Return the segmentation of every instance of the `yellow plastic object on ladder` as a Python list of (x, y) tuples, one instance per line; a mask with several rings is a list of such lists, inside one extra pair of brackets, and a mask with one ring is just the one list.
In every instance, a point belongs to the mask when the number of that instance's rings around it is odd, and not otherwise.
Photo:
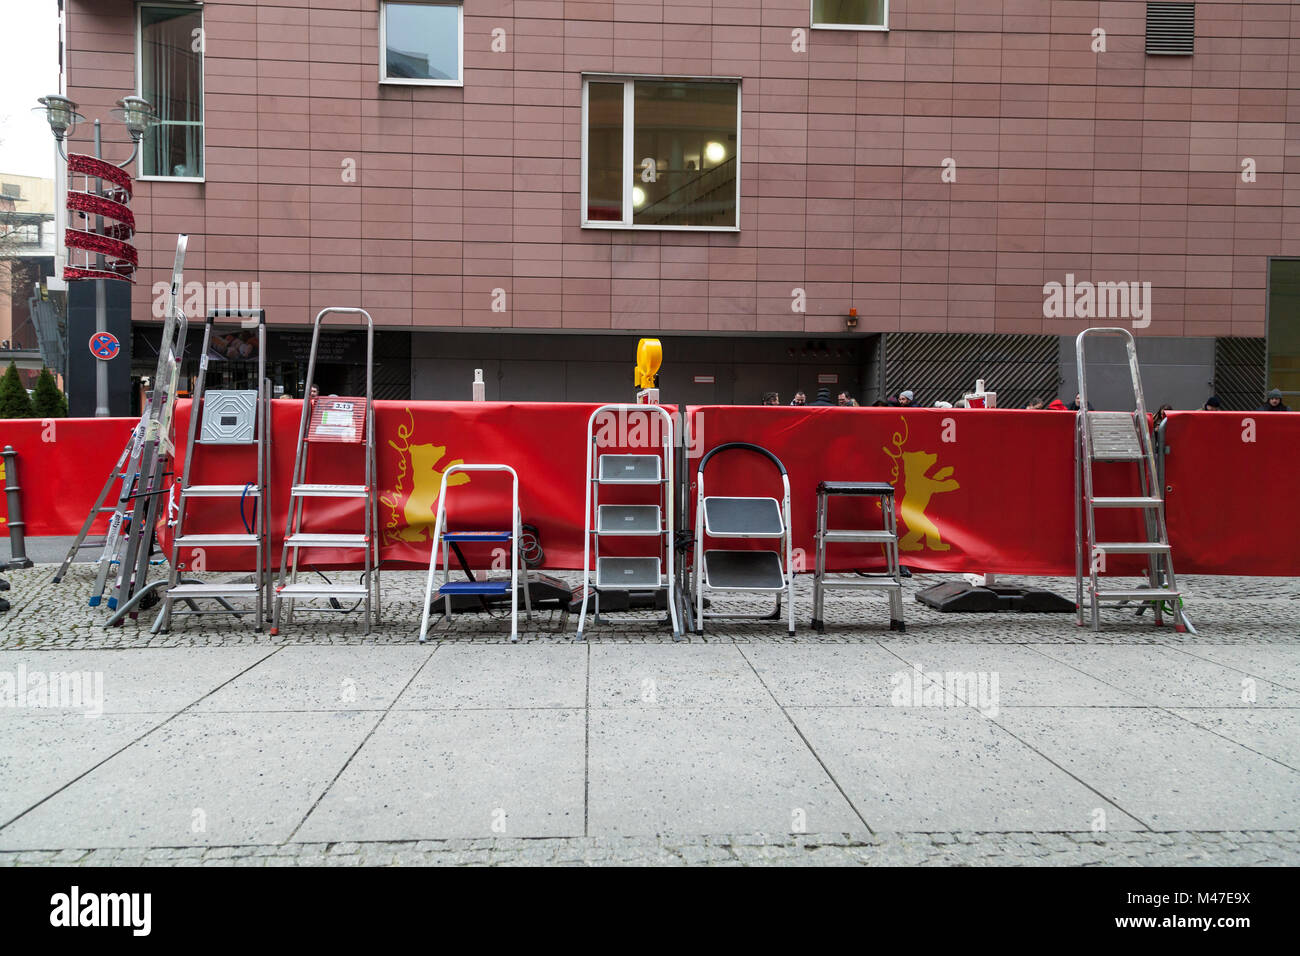
[(662, 347), (659, 339), (647, 338), (639, 340), (637, 351), (637, 364), (634, 373), (634, 386), (641, 388), (654, 388), (656, 377), (662, 363)]

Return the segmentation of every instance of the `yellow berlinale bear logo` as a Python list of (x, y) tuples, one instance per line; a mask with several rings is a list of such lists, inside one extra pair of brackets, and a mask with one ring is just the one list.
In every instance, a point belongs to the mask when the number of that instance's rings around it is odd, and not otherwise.
[(937, 462), (938, 454), (924, 451), (904, 451), (908, 436), (907, 421), (903, 418), (903, 428), (892, 435), (893, 447), (882, 447), (883, 451), (893, 460), (891, 485), (897, 486), (901, 467), (904, 484), (902, 497), (898, 504), (898, 521), (909, 530), (899, 540), (899, 551), (918, 551), (922, 550), (947, 551), (951, 546), (943, 541), (938, 525), (925, 513), (934, 494), (958, 490), (961, 485), (952, 477), (953, 467), (943, 467), (931, 474), (930, 470)]
[[(452, 465), (464, 464), (463, 459), (455, 459), (445, 462), (446, 447), (430, 443), (414, 444), (414, 413), (408, 408), (408, 423), (398, 427), (397, 438), (388, 443), (399, 455), (393, 491), (382, 493), (380, 500), (390, 512), (384, 531), (385, 544), (400, 541), (415, 543), (430, 539), (436, 516), (436, 506), (444, 471)], [(449, 476), (448, 486), (467, 484), (471, 477), (463, 472)]]

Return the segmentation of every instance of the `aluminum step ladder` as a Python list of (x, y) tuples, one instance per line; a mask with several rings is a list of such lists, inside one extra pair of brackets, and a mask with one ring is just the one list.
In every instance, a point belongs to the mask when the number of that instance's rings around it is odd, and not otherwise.
[[(348, 613), (363, 605), (366, 634), (380, 621), (380, 566), (377, 509), (378, 499), (373, 390), (374, 346), (374, 322), (368, 311), (358, 308), (329, 307), (315, 316), (302, 408), (279, 576), (275, 589), (272, 634), (278, 634), (282, 623), (292, 623), (294, 611)], [(366, 324), (366, 393), (364, 397), (311, 396), (323, 320), (330, 315), (363, 317)], [(299, 580), (302, 550), (311, 548), (361, 552), (362, 574), (358, 583), (330, 582), (324, 578)], [(362, 481), (354, 483), (322, 483), (309, 480), (311, 452), (320, 445), (319, 455), (340, 444), (362, 446), (364, 461)], [(303, 529), (307, 502), (322, 499), (354, 499), (362, 502), (362, 531), (330, 532)], [(299, 604), (311, 600), (329, 600), (329, 606)], [(351, 608), (343, 606), (344, 601), (354, 602)]]
[[(511, 642), (518, 642), (518, 595), (523, 591), (527, 620), (531, 621), (531, 602), (526, 575), (521, 568), (522, 521), (519, 506), (519, 482), (517, 473), (510, 466), (502, 464), (455, 464), (444, 470), (440, 488), (418, 642), (427, 642), (431, 607), (435, 593), (435, 581), (440, 552), (444, 571), (443, 582), (436, 590), (437, 596), (444, 599), (444, 615), (450, 624), (453, 612), (451, 598), (456, 595), (500, 596), (507, 593), (511, 594)], [(502, 472), (510, 474), (512, 485), (510, 530), (483, 530), (454, 532), (447, 530), (447, 502), (448, 480), (454, 473)], [(481, 580), (451, 581), (450, 576), (449, 545), (469, 542), (498, 543), (508, 547), (510, 554), (510, 577), (505, 580)]]
[[(795, 611), (789, 480), (785, 466), (774, 454), (759, 445), (743, 442), (728, 442), (714, 448), (702, 457), (697, 470), (694, 577), (694, 595), (696, 603), (695, 633), (702, 636), (706, 619), (751, 620), (780, 620), (782, 595), (787, 597), (788, 634), (795, 634)], [(768, 459), (780, 473), (783, 492), (781, 499), (766, 497), (708, 496), (705, 492), (705, 467), (715, 456), (732, 451), (748, 451)], [(724, 612), (705, 612), (705, 591), (775, 595), (775, 608), (768, 614), (736, 614)], [(705, 549), (705, 537), (738, 540), (766, 540), (777, 544), (774, 550)]]
[[(823, 612), (826, 589), (882, 589), (887, 591), (890, 604), (890, 631), (905, 632), (896, 515), (894, 501), (894, 487), (886, 482), (857, 482), (823, 481), (817, 487), (816, 562), (814, 580), (814, 603), (812, 627), (820, 633), (825, 631)], [(862, 573), (846, 576), (828, 577), (826, 569), (826, 545), (836, 543), (876, 543), (881, 546), (887, 565), (883, 573)], [(828, 524), (830, 500), (836, 497), (876, 498), (881, 511), (883, 528), (879, 529), (829, 529)]]
[[(1157, 625), (1162, 624), (1164, 607), (1170, 607), (1177, 632), (1192, 630), (1182, 606), (1182, 595), (1177, 583), (1166, 525), (1163, 489), (1158, 476), (1153, 443), (1145, 407), (1135, 341), (1130, 331), (1122, 328), (1091, 328), (1079, 333), (1075, 342), (1080, 403), (1075, 428), (1076, 623), (1085, 626), (1085, 606), (1093, 631), (1100, 630), (1100, 607), (1107, 603), (1151, 605)], [(1091, 411), (1088, 404), (1086, 346), (1087, 339), (1119, 336), (1125, 345), (1135, 404), (1134, 411)], [(1097, 511), (1138, 510), (1143, 518), (1143, 539), (1132, 541), (1104, 541), (1098, 539)], [(1111, 587), (1100, 582), (1110, 555), (1147, 555), (1146, 585), (1137, 588)], [(1099, 496), (1095, 493), (1094, 466), (1098, 463), (1126, 463), (1135, 470), (1138, 488), (1135, 494)]]
[[(659, 405), (639, 404), (605, 404), (594, 410), (588, 420), (582, 596), (576, 639), (583, 641), (588, 604), (592, 604), (596, 623), (600, 623), (600, 591), (665, 592), (674, 639), (682, 638), (674, 560), (674, 440), (672, 415)], [(612, 420), (618, 436), (634, 434), (628, 420), (634, 416), (645, 416), (648, 436), (658, 427), (658, 448), (653, 454), (600, 453), (597, 448), (606, 426), (596, 427), (603, 415), (606, 425)], [(634, 538), (655, 540), (655, 556), (602, 553), (602, 540), (627, 541)], [(653, 503), (601, 502), (601, 491), (627, 491), (617, 496), (624, 500), (638, 490), (653, 491)]]
[[(100, 606), (113, 568), (118, 571), (106, 605), (116, 612), (107, 623), (115, 623), (145, 595), (144, 582), (154, 541), (154, 528), (168, 463), (173, 453), (171, 427), (188, 324), (180, 304), (184, 261), (189, 237), (179, 233), (154, 377), (144, 411), (53, 579), (59, 584), (82, 547), (100, 547), (88, 606)], [(86, 539), (97, 518), (106, 513), (111, 515), (104, 538)], [(118, 489), (115, 506), (105, 505), (115, 484)]]
[[(209, 311), (205, 322), (200, 364), (191, 405), (184, 466), (175, 521), (170, 579), (163, 596), (163, 605), (154, 626), (154, 633), (169, 631), (173, 615), (241, 614), (252, 603), (256, 628), (260, 632), (267, 607), (269, 537), (270, 409), (270, 384), (265, 373), (267, 335), (265, 310), (222, 309)], [(206, 389), (214, 324), (218, 318), (239, 319), (242, 330), (255, 330), (257, 343), (257, 389), (232, 390)], [(210, 582), (181, 577), (186, 555), (200, 548), (251, 548), (254, 552), (254, 573), (251, 581)], [(209, 447), (234, 446), (252, 449), (254, 460), (248, 467), (252, 477), (246, 482), (195, 485), (196, 461)], [(227, 511), (237, 510), (242, 527), (238, 530), (194, 533), (187, 530), (194, 500), (223, 500)], [(197, 607), (197, 601), (216, 601), (220, 609)], [(192, 610), (176, 612), (173, 605), (178, 601), (186, 602)]]

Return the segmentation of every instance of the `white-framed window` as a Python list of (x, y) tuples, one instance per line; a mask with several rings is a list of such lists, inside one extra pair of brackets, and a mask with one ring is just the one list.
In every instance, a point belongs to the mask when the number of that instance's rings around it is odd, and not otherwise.
[(380, 82), (387, 84), (463, 86), (463, 4), (458, 0), (445, 0), (441, 2), (408, 2), (404, 0), (386, 0), (381, 4), (380, 29)]
[(811, 27), (822, 29), (865, 30), (888, 31), (888, 0), (811, 0)]
[(204, 178), (204, 131), (203, 70), (204, 37), (201, 6), (187, 3), (145, 3), (137, 6), (136, 55), (138, 93), (153, 106), (159, 121), (144, 133), (137, 167), (140, 179), (164, 179), (201, 182)]
[(581, 221), (584, 228), (739, 231), (740, 163), (740, 83), (738, 79), (637, 77), (592, 75), (584, 76), (583, 92)]

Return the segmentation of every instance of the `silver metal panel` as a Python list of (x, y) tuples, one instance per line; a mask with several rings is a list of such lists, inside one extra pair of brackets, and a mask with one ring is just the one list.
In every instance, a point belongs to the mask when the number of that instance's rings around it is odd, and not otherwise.
[(201, 442), (213, 444), (250, 444), (255, 438), (258, 398), (258, 390), (206, 390), (203, 396)]
[(602, 454), (599, 458), (599, 481), (603, 483), (626, 484), (658, 483), (662, 477), (662, 458), (658, 455)]
[(600, 505), (598, 509), (597, 530), (601, 535), (654, 535), (662, 533), (661, 513), (659, 505)]
[(620, 589), (636, 589), (657, 588), (661, 586), (660, 559), (656, 557), (602, 557), (597, 560), (595, 582), (597, 588)]

